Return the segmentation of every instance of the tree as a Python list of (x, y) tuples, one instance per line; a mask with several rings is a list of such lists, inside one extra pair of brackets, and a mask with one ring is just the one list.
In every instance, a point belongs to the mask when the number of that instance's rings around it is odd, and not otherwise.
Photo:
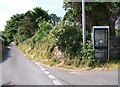
[(37, 7), (35, 8), (31, 11), (35, 21), (40, 19), (43, 20), (43, 19), (47, 21), (50, 19), (47, 11), (43, 10), (41, 7)]
[(5, 27), (4, 34), (4, 38), (5, 36), (6, 40), (8, 43), (13, 41), (14, 39), (14, 37), (16, 37), (18, 25), (19, 25), (19, 21), (23, 18), (23, 14), (15, 14), (17, 15), (13, 15), (10, 20), (7, 21)]
[(34, 21), (34, 17), (32, 16), (31, 11), (29, 11), (24, 14), (24, 18), (19, 21), (18, 30), (16, 40), (20, 43), (27, 39), (28, 38), (32, 37), (35, 33), (37, 30), (36, 22)]
[(17, 14), (12, 16), (10, 20), (7, 21), (5, 27), (5, 31), (3, 32), (5, 32), (4, 36), (5, 36), (7, 42), (9, 43), (13, 41), (17, 41), (15, 42), (20, 43), (22, 42), (28, 38), (32, 37), (38, 30), (38, 25), (39, 21), (45, 19), (43, 20), (48, 21), (50, 19), (48, 14), (47, 11), (44, 10), (39, 7), (34, 8), (31, 12), (31, 10), (28, 11), (24, 14)]
[(50, 14), (49, 17), (50, 15), (50, 19), (51, 21), (53, 26), (54, 26), (62, 19), (55, 14)]
[(77, 23), (77, 25), (81, 25), (82, 16), (81, 12), (82, 14), (82, 8), (81, 10), (82, 4), (79, 2), (64, 2), (63, 7), (67, 12), (66, 13), (63, 18), (64, 22), (65, 20), (74, 22), (75, 26)]
[(2, 31), (0, 31), (0, 39), (3, 40), (4, 36), (4, 32)]
[[(120, 4), (120, 2), (106, 2), (108, 3), (102, 2), (96, 2), (98, 3), (94, 2), (90, 2), (92, 3), (86, 2), (86, 22), (87, 30), (90, 31), (91, 31), (92, 26), (95, 25), (109, 25), (110, 27), (110, 31), (111, 35), (115, 35), (115, 30), (114, 26), (115, 22), (115, 8), (119, 6)], [(79, 23), (81, 24), (82, 20), (81, 22), (82, 15), (82, 11), (81, 6), (82, 8), (81, 2), (64, 2), (63, 8), (68, 11), (66, 12), (69, 13), (70, 8), (73, 12), (75, 16), (71, 15), (72, 14), (68, 15), (70, 14), (67, 15), (71, 16), (72, 19), (74, 19), (74, 22)]]

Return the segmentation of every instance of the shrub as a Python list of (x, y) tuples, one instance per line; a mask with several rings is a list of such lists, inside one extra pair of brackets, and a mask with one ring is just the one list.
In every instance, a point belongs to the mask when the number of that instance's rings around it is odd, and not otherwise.
[(71, 57), (75, 57), (75, 55), (77, 55), (78, 50), (81, 49), (82, 34), (81, 29), (79, 27), (71, 25), (68, 25), (61, 22), (61, 23), (55, 26), (51, 32), (52, 39), (53, 37), (54, 39), (55, 45), (57, 45), (58, 46), (60, 51), (63, 52), (64, 52), (65, 55), (69, 55)]
[(84, 61), (84, 65), (85, 64), (90, 67), (93, 66), (94, 66), (95, 62), (94, 55), (94, 51), (92, 43), (91, 43), (89, 40), (85, 46), (83, 45), (81, 53), (82, 57), (81, 55), (82, 61)]
[(39, 20), (38, 26), (38, 30), (34, 36), (33, 35), (32, 40), (35, 44), (35, 42), (40, 41), (43, 39), (45, 39), (48, 35), (50, 31), (52, 28), (50, 22), (48, 22), (44, 20), (40, 21)]
[(116, 31), (116, 36), (120, 37), (120, 29), (119, 29), (117, 30)]
[[(94, 66), (95, 62), (93, 54), (94, 52), (91, 42), (87, 42), (86, 46), (82, 45), (82, 32), (80, 27), (73, 25), (73, 23), (66, 24), (62, 22), (61, 23), (56, 25), (52, 30), (52, 28), (50, 23), (45, 21), (40, 21), (39, 24), (39, 29), (37, 33), (31, 38), (27, 39), (23, 44), (25, 44), (28, 50), (24, 52), (27, 52), (30, 56), (31, 54), (34, 60), (34, 57), (36, 57), (38, 61), (39, 60), (42, 58), (43, 60), (47, 59), (49, 64), (49, 61), (53, 61), (53, 63), (51, 62), (53, 64), (64, 64), (70, 66), (70, 65), (78, 67), (81, 65), (86, 67), (87, 66), (91, 67)], [(88, 39), (90, 39), (90, 34), (87, 33)], [(30, 48), (30, 50), (28, 49)], [(29, 50), (29, 53), (28, 51)]]

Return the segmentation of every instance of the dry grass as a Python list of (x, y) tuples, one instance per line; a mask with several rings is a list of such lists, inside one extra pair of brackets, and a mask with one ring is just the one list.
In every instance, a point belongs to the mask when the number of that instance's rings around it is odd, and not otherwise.
[[(26, 56), (32, 60), (36, 61), (49, 66), (53, 66), (62, 68), (67, 69), (80, 69), (84, 68), (86, 69), (90, 69), (92, 68), (85, 67), (82, 65), (76, 67), (74, 64), (68, 64), (72, 62), (67, 58), (61, 58), (64, 59), (68, 59), (66, 60), (65, 60), (61, 61), (63, 60), (57, 61), (59, 60), (57, 56), (55, 54), (53, 58), (50, 58), (48, 53), (47, 51), (48, 47), (47, 49), (47, 44), (41, 45), (42, 44), (37, 45), (39, 44), (35, 45), (35, 47), (33, 49), (27, 45), (25, 44), (20, 44), (22, 45), (18, 45), (17, 48), (21, 50)], [(93, 69), (99, 70), (106, 69), (117, 69), (119, 64), (120, 64), (120, 60), (118, 57), (117, 59), (110, 61), (106, 63), (102, 63), (96, 64), (96, 65)], [(58, 51), (53, 52), (55, 53)]]

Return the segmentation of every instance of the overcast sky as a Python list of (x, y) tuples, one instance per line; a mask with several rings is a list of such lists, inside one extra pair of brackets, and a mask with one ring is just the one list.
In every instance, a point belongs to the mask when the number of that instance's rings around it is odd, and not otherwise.
[(38, 7), (38, 6), (47, 11), (48, 10), (49, 15), (50, 13), (54, 13), (58, 15), (59, 16), (63, 17), (63, 16), (65, 13), (64, 9), (62, 8), (63, 4), (63, 0), (0, 0), (0, 31), (3, 31), (4, 29), (4, 25), (5, 25), (7, 20), (9, 20), (11, 16), (17, 13), (19, 13), (19, 14), (27, 12), (28, 10), (32, 10), (33, 8)]

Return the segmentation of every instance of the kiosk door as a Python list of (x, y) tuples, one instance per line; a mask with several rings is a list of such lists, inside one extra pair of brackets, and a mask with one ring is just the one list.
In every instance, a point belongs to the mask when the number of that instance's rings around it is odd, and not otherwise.
[(93, 41), (95, 52), (95, 56), (94, 54), (95, 59), (101, 61), (105, 61), (109, 59), (109, 26), (93, 26)]

